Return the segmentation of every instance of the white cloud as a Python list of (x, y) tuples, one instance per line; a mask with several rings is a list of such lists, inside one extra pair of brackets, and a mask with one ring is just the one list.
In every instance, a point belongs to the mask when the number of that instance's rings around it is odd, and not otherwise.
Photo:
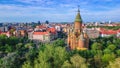
[(16, 0), (16, 1), (29, 4), (38, 5), (44, 6), (47, 5), (51, 5), (55, 3), (54, 1), (48, 0)]
[(0, 12), (1, 16), (18, 16), (16, 15), (22, 16), (26, 16), (35, 15), (33, 16), (40, 14), (41, 14), (49, 10), (53, 10), (54, 12), (54, 8), (40, 7), (39, 5), (38, 7), (32, 6), (23, 6), (9, 5), (0, 5)]
[[(100, 20), (105, 19), (115, 19), (119, 18), (120, 15), (119, 12), (120, 14), (119, 5), (111, 8), (108, 6), (104, 6), (104, 5), (102, 6), (100, 5), (96, 7), (95, 5), (94, 7), (87, 4), (89, 4), (89, 1), (80, 0), (78, 1), (81, 1), (76, 4), (75, 2), (71, 3), (69, 2), (74, 0), (65, 0), (67, 1), (64, 3), (60, 3), (56, 5), (53, 5), (57, 3), (55, 1), (45, 0), (16, 0), (23, 3), (35, 4), (33, 5), (24, 5), (20, 4), (22, 5), (10, 4), (11, 5), (5, 4), (7, 5), (0, 4), (0, 21), (3, 18), (10, 17), (8, 18), (12, 17), (12, 19), (15, 19), (20, 20), (17, 18), (24, 18), (28, 20), (39, 20), (39, 19), (43, 21), (43, 20), (47, 19), (53, 21), (74, 21), (75, 16), (77, 12), (77, 5), (80, 5), (81, 6), (80, 9), (82, 17), (84, 21), (88, 20), (92, 20), (94, 21), (96, 19)], [(102, 10), (97, 10), (96, 12), (96, 9), (104, 9), (104, 11)], [(113, 1), (111, 0), (104, 0), (107, 1)], [(95, 1), (99, 1), (97, 0), (92, 0)], [(45, 6), (41, 6), (41, 4), (43, 5)], [(52, 6), (49, 6), (47, 5), (51, 5)], [(78, 0), (77, 0), (76, 0), (77, 3)], [(55, 7), (50, 7), (53, 6)]]
[(74, 7), (70, 4), (60, 4), (60, 7)]
[(46, 1), (47, 0), (15, 0), (17, 1), (25, 3), (31, 3), (38, 2), (42, 3)]

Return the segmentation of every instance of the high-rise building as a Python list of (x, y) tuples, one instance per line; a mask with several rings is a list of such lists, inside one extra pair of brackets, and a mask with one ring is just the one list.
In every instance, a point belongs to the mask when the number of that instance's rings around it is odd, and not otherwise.
[(70, 27), (68, 30), (68, 37), (67, 41), (69, 46), (71, 50), (77, 49), (78, 50), (84, 50), (88, 49), (89, 43), (89, 38), (85, 30), (84, 32), (82, 26), (82, 21), (80, 13), (80, 11), (78, 8), (78, 13), (77, 14), (74, 22), (74, 26)]

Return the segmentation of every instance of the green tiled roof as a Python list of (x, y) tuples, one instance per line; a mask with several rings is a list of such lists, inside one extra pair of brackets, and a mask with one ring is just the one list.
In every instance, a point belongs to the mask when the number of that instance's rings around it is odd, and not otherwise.
[(75, 22), (82, 22), (81, 15), (80, 17), (80, 12), (78, 12), (76, 18), (75, 17)]

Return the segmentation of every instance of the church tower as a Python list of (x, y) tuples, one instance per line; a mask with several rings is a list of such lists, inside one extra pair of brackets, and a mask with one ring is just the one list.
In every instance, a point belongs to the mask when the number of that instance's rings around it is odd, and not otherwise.
[(86, 32), (87, 31), (83, 31), (82, 24), (82, 19), (80, 13), (80, 11), (79, 8), (74, 22), (74, 26), (70, 27), (68, 31), (68, 40), (67, 38), (68, 42), (67, 40), (69, 46), (71, 50), (77, 49), (78, 50), (84, 50), (88, 49), (89, 44), (88, 46), (89, 42), (89, 38)]
[(78, 12), (76, 16), (74, 24), (75, 30), (79, 30), (81, 28), (82, 24), (82, 20), (80, 14), (80, 10), (78, 8)]

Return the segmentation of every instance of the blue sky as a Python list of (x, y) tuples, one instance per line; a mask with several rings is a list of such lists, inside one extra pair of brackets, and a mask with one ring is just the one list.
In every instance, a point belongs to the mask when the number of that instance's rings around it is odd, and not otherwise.
[(51, 22), (73, 22), (75, 18), (77, 11), (77, 6), (80, 5), (81, 16), (82, 16), (83, 21), (87, 22), (90, 21), (90, 22), (97, 21), (110, 21), (108, 20), (115, 21), (120, 21), (120, 0), (0, 0), (0, 22), (32, 22), (32, 21), (36, 22), (40, 20), (40, 21), (44, 22), (45, 20), (49, 20)]

